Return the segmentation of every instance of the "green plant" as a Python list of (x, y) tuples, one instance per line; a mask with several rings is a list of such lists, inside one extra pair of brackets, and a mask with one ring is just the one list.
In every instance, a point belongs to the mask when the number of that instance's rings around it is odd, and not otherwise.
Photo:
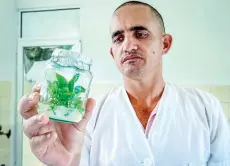
[(52, 82), (50, 81), (48, 81), (48, 87), (49, 97), (47, 103), (48, 104), (50, 105), (49, 110), (56, 114), (54, 110), (56, 106), (63, 106), (67, 108), (68, 108), (67, 114), (66, 112), (65, 115), (66, 116), (70, 115), (68, 114), (75, 110), (78, 111), (83, 114), (84, 113), (83, 102), (80, 96), (80, 94), (85, 92), (86, 90), (84, 87), (80, 86), (74, 86), (75, 84), (78, 80), (80, 76), (80, 74), (79, 73), (75, 74), (69, 82), (61, 75), (57, 73), (56, 74), (56, 80)]

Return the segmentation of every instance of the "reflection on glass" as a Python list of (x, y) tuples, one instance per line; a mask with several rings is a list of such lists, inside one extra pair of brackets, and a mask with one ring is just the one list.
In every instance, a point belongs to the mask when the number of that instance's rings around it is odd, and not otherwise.
[(72, 49), (72, 45), (66, 45), (64, 46), (42, 46), (24, 47), (23, 50), (24, 70), (25, 78), (26, 81), (33, 82), (39, 81), (41, 80), (43, 76), (46, 63), (48, 62), (51, 57), (52, 54), (55, 49), (56, 48), (60, 48), (68, 50)]

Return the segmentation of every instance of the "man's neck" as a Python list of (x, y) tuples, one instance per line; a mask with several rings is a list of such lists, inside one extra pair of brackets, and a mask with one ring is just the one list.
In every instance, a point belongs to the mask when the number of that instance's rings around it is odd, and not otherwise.
[(135, 80), (125, 79), (124, 81), (124, 85), (128, 95), (132, 104), (135, 104), (134, 101), (137, 102), (145, 103), (145, 105), (151, 107), (152, 103), (154, 102), (158, 102), (160, 99), (163, 92), (165, 85), (165, 81), (164, 83), (163, 77), (154, 78), (148, 77), (144, 78), (146, 79), (139, 80)]
[(146, 76), (144, 80), (127, 80), (129, 79), (124, 80), (124, 85), (131, 104), (132, 104), (133, 108), (135, 111), (137, 116), (141, 123), (145, 130), (147, 125), (149, 117), (159, 101), (160, 100), (164, 90), (165, 84), (165, 83), (162, 77), (155, 78), (149, 79), (151, 78)]

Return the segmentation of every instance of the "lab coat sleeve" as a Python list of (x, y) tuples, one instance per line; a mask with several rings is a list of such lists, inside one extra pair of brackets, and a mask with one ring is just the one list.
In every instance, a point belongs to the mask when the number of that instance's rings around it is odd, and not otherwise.
[(83, 146), (81, 154), (80, 166), (90, 166), (90, 154), (92, 143), (93, 133), (96, 126), (96, 125), (100, 112), (101, 109), (106, 100), (107, 96), (109, 95), (109, 91), (100, 96), (96, 101), (96, 105), (94, 109), (90, 119), (87, 125), (86, 130)]
[(90, 119), (87, 125), (84, 139), (83, 147), (81, 153), (81, 155), (80, 166), (90, 166), (90, 154), (92, 142), (92, 138), (94, 129), (96, 124), (96, 118), (98, 114), (98, 110), (97, 105), (95, 109), (94, 109)]
[(218, 99), (212, 95), (207, 95), (205, 101), (206, 109), (208, 116), (208, 121), (210, 129), (210, 150), (211, 152), (210, 157), (208, 162), (208, 166), (230, 166), (230, 134), (229, 125), (226, 117), (224, 113), (221, 105)]

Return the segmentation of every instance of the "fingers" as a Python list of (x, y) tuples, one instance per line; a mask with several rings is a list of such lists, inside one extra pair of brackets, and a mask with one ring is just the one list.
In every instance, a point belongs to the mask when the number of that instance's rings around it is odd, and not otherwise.
[(47, 115), (43, 114), (39, 114), (41, 115), (36, 115), (26, 120), (24, 120), (23, 128), (25, 135), (29, 138), (49, 132), (54, 131), (54, 128), (52, 124), (50, 122), (49, 124), (49, 119)]
[(33, 86), (32, 91), (33, 92), (41, 93), (40, 92), (41, 86), (42, 84), (38, 82)]
[(48, 133), (47, 133), (37, 136), (31, 138), (30, 140), (30, 144), (32, 152), (38, 157), (42, 157), (46, 152), (48, 146), (54, 142), (57, 138), (57, 133), (55, 132), (50, 132)]
[(37, 114), (37, 104), (39, 100), (39, 96), (40, 88), (41, 84), (37, 84), (33, 87), (32, 92), (32, 94), (28, 95), (24, 95), (20, 100), (18, 105), (18, 109), (20, 113), (24, 119), (27, 119)]
[(24, 95), (20, 100), (18, 105), (18, 109), (20, 113), (24, 119), (27, 119), (37, 114), (37, 106), (36, 106), (39, 100), (39, 94), (36, 92), (33, 93), (29, 95)]
[(95, 106), (95, 100), (91, 98), (89, 98), (86, 103), (86, 107), (84, 116), (82, 120), (78, 123), (74, 125), (77, 129), (83, 132), (84, 132), (88, 122), (92, 114), (92, 112)]

